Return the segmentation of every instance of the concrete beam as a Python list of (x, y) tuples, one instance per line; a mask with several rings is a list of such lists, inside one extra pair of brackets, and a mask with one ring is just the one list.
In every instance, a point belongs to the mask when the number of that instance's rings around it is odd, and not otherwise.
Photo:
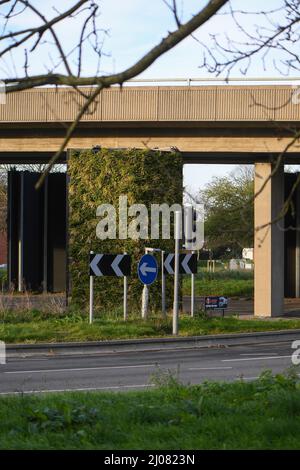
[[(68, 144), (68, 148), (85, 149), (97, 145), (108, 148), (151, 148), (168, 149), (174, 146), (183, 152), (199, 152), (199, 148), (203, 152), (237, 152), (241, 154), (245, 153), (265, 153), (266, 149), (270, 153), (270, 157), (275, 153), (282, 153), (290, 142), (290, 137), (283, 136), (280, 140), (277, 136), (261, 136), (257, 135), (235, 136), (214, 136), (198, 135), (195, 131), (195, 135), (179, 136), (176, 128), (173, 135), (154, 135), (148, 131), (143, 134), (136, 132), (136, 135), (123, 135), (117, 132), (113, 135), (108, 135), (104, 136), (96, 131), (92, 134), (79, 135), (75, 133)], [(0, 153), (16, 152), (36, 152), (40, 153), (47, 152), (56, 152), (62, 144), (65, 136), (62, 132), (56, 133), (37, 131), (33, 134), (28, 133), (24, 136), (24, 132), (20, 133), (16, 130), (13, 135), (8, 135), (3, 132), (0, 136)], [(288, 155), (296, 155), (300, 152), (288, 152)]]
[(264, 317), (272, 317), (283, 315), (284, 289), (284, 219), (274, 222), (279, 215), (283, 205), (284, 199), (284, 170), (282, 164), (273, 176), (274, 168), (274, 164), (268, 163), (255, 163), (255, 194), (258, 194), (255, 199), (255, 221), (254, 260), (255, 264), (254, 279), (254, 310), (255, 316)]

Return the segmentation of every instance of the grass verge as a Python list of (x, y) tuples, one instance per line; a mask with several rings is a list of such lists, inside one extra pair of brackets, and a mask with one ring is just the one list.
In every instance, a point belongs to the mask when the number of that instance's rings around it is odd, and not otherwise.
[[(254, 287), (253, 272), (229, 271), (223, 271), (212, 273), (202, 272), (196, 275), (195, 282), (195, 292), (197, 296), (214, 295), (222, 295), (230, 297), (253, 297), (254, 293)], [(191, 276), (183, 276), (183, 295), (190, 295), (191, 285)]]
[[(87, 318), (77, 314), (52, 315), (35, 312), (17, 312), (2, 316), (2, 321), (0, 325), (0, 339), (8, 343), (66, 342), (71, 341), (94, 341), (99, 340), (165, 337), (172, 334), (172, 320), (169, 316), (166, 321), (158, 315), (154, 315), (145, 321), (138, 317), (131, 317), (125, 322), (118, 315), (104, 314), (96, 318), (93, 324), (89, 326)], [(223, 318), (218, 317), (212, 318), (206, 318), (200, 315), (192, 318), (187, 315), (181, 315), (179, 323), (180, 336), (186, 336), (231, 333), (236, 333), (293, 329), (300, 329), (300, 320), (262, 320), (258, 319), (240, 320), (234, 316)]]
[(206, 383), (196, 386), (184, 386), (170, 376), (157, 380), (158, 387), (148, 391), (119, 393), (81, 392), (41, 395), (11, 396), (2, 396), (0, 400), (0, 449), (152, 449), (299, 449), (300, 431), (300, 389), (294, 372), (273, 377), (270, 372), (266, 372), (256, 381), (251, 383), (240, 381), (233, 383)]

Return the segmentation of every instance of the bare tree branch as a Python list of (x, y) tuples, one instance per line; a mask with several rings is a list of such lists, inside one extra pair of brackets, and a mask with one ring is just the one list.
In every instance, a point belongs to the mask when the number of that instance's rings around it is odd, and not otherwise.
[[(5, 14), (0, 13), (4, 20), (4, 25), (0, 40), (0, 57), (6, 68), (5, 59), (9, 59), (14, 69), (9, 78), (3, 78), (8, 93), (31, 89), (40, 86), (72, 86), (84, 99), (84, 104), (80, 106), (75, 120), (68, 128), (60, 148), (52, 158), (47, 169), (37, 185), (40, 186), (62, 152), (66, 147), (83, 115), (89, 112), (92, 105), (97, 105), (97, 98), (101, 91), (113, 85), (122, 86), (124, 82), (141, 74), (159, 58), (189, 36), (197, 40), (203, 51), (203, 67), (209, 72), (218, 75), (222, 73), (227, 76), (238, 67), (241, 73), (247, 73), (255, 57), (259, 57), (265, 69), (271, 59), (274, 68), (282, 73), (289, 73), (291, 69), (300, 71), (299, 47), (300, 43), (300, 0), (283, 0), (282, 7), (254, 12), (232, 8), (229, 0), (211, 0), (184, 24), (182, 20), (182, 15), (178, 12), (178, 0), (162, 0), (173, 15), (176, 26), (175, 31), (170, 32), (158, 44), (145, 54), (131, 66), (120, 72), (108, 75), (100, 74), (98, 67), (93, 75), (83, 77), (84, 61), (84, 54), (87, 45), (96, 55), (98, 65), (105, 52), (102, 47), (107, 30), (97, 26), (96, 21), (99, 15), (99, 6), (97, 0), (84, 0), (76, 1), (73, 6), (61, 13), (57, 11), (53, 18), (48, 19), (41, 7), (37, 7), (29, 0), (0, 0), (1, 11), (6, 10)], [(229, 15), (239, 35), (238, 40), (234, 40), (229, 32), (222, 35), (215, 33), (210, 35), (211, 44), (206, 40), (193, 36), (196, 30), (217, 14)], [(59, 36), (57, 27), (66, 20), (75, 17), (81, 20), (78, 42), (67, 51), (64, 43)], [(30, 74), (30, 55), (40, 49), (43, 44), (51, 45), (52, 49), (48, 52), (50, 60), (46, 67), (47, 73)], [(258, 197), (283, 163), (286, 154), (300, 139), (300, 131), (291, 129), (292, 135), (291, 139), (277, 159), (273, 170), (254, 197)], [(11, 19), (30, 10), (42, 24), (17, 30), (11, 29)], [(18, 76), (12, 54), (19, 49), (24, 53), (24, 76)], [(273, 51), (279, 52), (278, 59), (272, 56)], [(260, 23), (251, 22), (252, 14)], [(274, 123), (274, 129), (279, 131), (278, 124)], [(290, 205), (293, 193), (286, 203)], [(253, 105), (260, 106), (254, 99)], [(52, 55), (53, 47), (56, 54)], [(223, 6), (229, 7), (224, 11)], [(88, 90), (81, 87), (90, 87)]]
[(106, 88), (117, 83), (121, 85), (126, 81), (138, 75), (149, 67), (159, 57), (174, 47), (187, 37), (207, 21), (223, 6), (229, 1), (227, 0), (210, 0), (208, 4), (195, 15), (187, 22), (183, 24), (176, 30), (168, 34), (158, 45), (153, 48), (132, 66), (120, 73), (114, 74), (108, 76), (80, 77), (70, 74), (66, 75), (48, 73), (50, 74), (27, 77), (4, 79), (7, 92), (11, 92), (18, 91), (44, 85), (58, 85), (81, 86), (86, 86), (97, 85)]
[[(60, 148), (52, 158), (46, 171), (38, 183), (38, 187), (41, 185), (51, 168), (67, 145), (77, 125), (84, 114), (88, 111), (91, 104), (95, 101), (101, 90), (115, 84), (122, 85), (126, 81), (138, 75), (149, 67), (160, 56), (174, 47), (191, 34), (215, 14), (220, 8), (226, 4), (228, 0), (210, 0), (206, 6), (184, 24), (179, 24), (178, 28), (174, 32), (170, 32), (158, 45), (154, 47), (132, 66), (122, 72), (106, 76), (80, 77), (81, 63), (82, 43), (86, 26), (88, 21), (94, 18), (97, 10), (93, 2), (90, 14), (83, 24), (80, 40), (79, 49), (79, 67), (77, 75), (73, 75), (69, 66), (66, 56), (63, 51), (59, 40), (52, 26), (41, 13), (26, 0), (19, 0), (22, 4), (26, 4), (44, 23), (43, 28), (47, 28), (53, 36), (57, 47), (65, 65), (67, 71), (67, 75), (61, 74), (49, 73), (44, 75), (32, 76), (27, 76), (27, 65), (25, 69), (26, 73), (22, 78), (14, 77), (3, 80), (6, 84), (8, 93), (32, 88), (43, 85), (67, 85), (72, 86), (79, 90), (78, 87), (83, 85), (96, 86), (89, 96), (86, 95), (86, 100), (84, 104), (80, 109), (74, 121), (68, 129), (64, 140)], [(41, 29), (34, 48), (40, 40), (40, 36), (47, 29)], [(73, 12), (84, 3), (80, 2), (73, 7)], [(176, 3), (174, 0), (173, 5), (174, 13), (177, 15)]]
[[(228, 76), (239, 65), (239, 72), (246, 74), (255, 56), (259, 56), (263, 64), (265, 70), (267, 66), (267, 59), (272, 50), (282, 54), (277, 54), (279, 58), (273, 58), (272, 65), (279, 71), (286, 74), (292, 69), (300, 71), (300, 59), (298, 54), (300, 39), (300, 0), (284, 0), (281, 8), (254, 12), (233, 9), (230, 4), (227, 13), (233, 21), (236, 28), (239, 33), (239, 41), (232, 39), (229, 34), (210, 34), (211, 44), (208, 45), (202, 41), (201, 44), (204, 51), (201, 67), (206, 69), (211, 73), (219, 74), (224, 73)], [(261, 21), (261, 25), (254, 25), (249, 19), (249, 15), (253, 15)]]

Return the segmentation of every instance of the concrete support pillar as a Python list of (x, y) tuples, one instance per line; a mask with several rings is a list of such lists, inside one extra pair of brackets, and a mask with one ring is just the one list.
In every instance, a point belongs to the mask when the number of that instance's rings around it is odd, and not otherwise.
[[(262, 188), (263, 184), (267, 181), (266, 185), (262, 191), (255, 199), (255, 213), (254, 270), (254, 312), (255, 316), (266, 317), (273, 317), (282, 315), (284, 311), (284, 221), (283, 219), (274, 223), (270, 224), (270, 222), (277, 218), (282, 208), (284, 200), (284, 170), (282, 165), (271, 178), (271, 174), (274, 169), (274, 165), (270, 163), (255, 163), (255, 194)], [(268, 223), (266, 227), (258, 230), (258, 228), (263, 226)]]
[(296, 242), (295, 257), (295, 297), (299, 298), (300, 296), (300, 188), (298, 187), (297, 186), (296, 195), (296, 237), (295, 244)]

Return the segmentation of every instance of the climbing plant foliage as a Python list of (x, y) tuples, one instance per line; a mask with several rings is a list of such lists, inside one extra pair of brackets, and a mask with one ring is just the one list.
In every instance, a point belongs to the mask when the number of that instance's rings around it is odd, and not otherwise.
[[(150, 228), (151, 204), (182, 204), (182, 158), (179, 152), (166, 152), (136, 149), (124, 149), (120, 150), (100, 149), (96, 153), (92, 150), (70, 152), (68, 165), (69, 179), (69, 247), (71, 296), (72, 302), (81, 306), (86, 306), (88, 302), (89, 290), (89, 252), (118, 254), (126, 252), (132, 256), (132, 274), (128, 279), (128, 296), (130, 309), (139, 308), (142, 291), (142, 286), (137, 276), (137, 264), (146, 247), (156, 247), (172, 253), (174, 249), (174, 239), (165, 240), (161, 239), (161, 230), (159, 240), (135, 240), (129, 239), (99, 240), (96, 235), (96, 228), (100, 219), (96, 215), (97, 207), (102, 204), (112, 204), (116, 211), (118, 228), (119, 196), (126, 195), (128, 199), (128, 206), (138, 203), (145, 204), (148, 209), (149, 219), (149, 237), (151, 233)], [(111, 309), (122, 305), (123, 293), (123, 279), (114, 277), (100, 277), (95, 279), (95, 305), (100, 308)], [(160, 277), (150, 288), (150, 307), (159, 308), (161, 300), (160, 290), (161, 286)], [(172, 300), (172, 287), (173, 277), (167, 276), (167, 301), (171, 306)], [(159, 264), (161, 255), (156, 254)], [(128, 217), (128, 224), (134, 218)], [(171, 233), (173, 236), (173, 225)]]

